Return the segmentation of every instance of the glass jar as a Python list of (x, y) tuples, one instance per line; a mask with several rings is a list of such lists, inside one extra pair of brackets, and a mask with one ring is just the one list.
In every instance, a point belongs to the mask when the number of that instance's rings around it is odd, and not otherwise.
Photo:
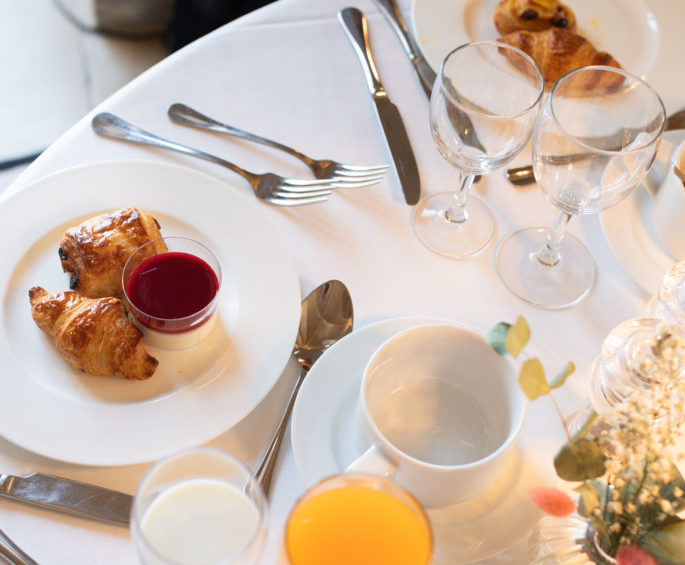
[(659, 319), (643, 317), (631, 319), (621, 323), (611, 330), (603, 342), (600, 353), (591, 365), (590, 388), (588, 396), (579, 409), (569, 415), (566, 421), (567, 428), (570, 434), (574, 435), (583, 429), (589, 418), (594, 414), (601, 416), (620, 403), (636, 391), (648, 389), (652, 383), (651, 377), (645, 367), (656, 361), (657, 353), (654, 348), (654, 343), (662, 334), (665, 327), (674, 332), (684, 332), (681, 326), (673, 326)]
[(545, 516), (541, 518), (531, 535), (529, 545), (530, 565), (616, 565), (616, 560), (604, 552), (597, 542), (597, 538), (588, 520), (575, 513), (567, 517), (561, 518), (550, 516)]

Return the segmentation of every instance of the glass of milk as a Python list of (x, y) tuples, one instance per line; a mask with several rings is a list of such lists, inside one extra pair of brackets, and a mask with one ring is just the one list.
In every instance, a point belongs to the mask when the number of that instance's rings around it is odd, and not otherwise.
[(134, 498), (131, 520), (132, 535), (141, 561), (146, 565), (248, 565), (258, 562), (266, 537), (268, 512), (266, 499), (260, 486), (245, 465), (229, 454), (213, 448), (193, 448), (168, 457), (157, 462), (145, 473)]

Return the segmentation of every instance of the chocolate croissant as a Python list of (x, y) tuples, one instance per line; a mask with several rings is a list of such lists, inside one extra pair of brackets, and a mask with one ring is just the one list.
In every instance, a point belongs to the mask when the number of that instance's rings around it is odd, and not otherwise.
[(576, 18), (572, 10), (563, 3), (553, 0), (502, 0), (495, 8), (494, 17), (494, 23), (500, 34), (505, 35), (519, 30), (536, 31), (542, 31), (553, 27), (576, 31)]
[[(161, 238), (161, 234), (156, 219), (146, 212), (133, 208), (125, 208), (111, 213), (91, 218), (79, 225), (66, 230), (60, 242), (58, 251), (63, 271), (71, 274), (70, 281), (70, 289), (92, 298), (123, 295), (121, 277), (127, 260), (134, 251), (143, 244)], [(167, 250), (162, 240), (150, 245), (148, 256), (152, 256)]]
[(52, 337), (61, 356), (73, 367), (91, 374), (113, 375), (140, 380), (149, 378), (155, 371), (159, 362), (145, 351), (143, 335), (128, 318), (123, 303), (114, 297), (91, 299), (72, 291), (49, 293), (37, 285), (29, 290), (33, 319), (40, 328)]
[[(608, 53), (598, 51), (591, 42), (581, 36), (566, 30), (557, 28), (551, 28), (541, 32), (517, 31), (499, 38), (498, 41), (517, 47), (533, 58), (540, 68), (544, 77), (546, 87), (551, 87), (562, 75), (577, 68), (592, 65), (601, 65), (621, 68), (620, 64)], [(584, 82), (572, 85), (580, 92), (598, 87), (597, 80), (608, 75), (597, 73)], [(609, 90), (620, 87), (623, 82), (624, 78), (617, 75), (612, 78), (612, 82), (604, 85)]]

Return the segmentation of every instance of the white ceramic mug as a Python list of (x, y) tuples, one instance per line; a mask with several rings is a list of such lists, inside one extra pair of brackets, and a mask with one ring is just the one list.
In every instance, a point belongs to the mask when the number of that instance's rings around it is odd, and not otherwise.
[(371, 473), (386, 476), (411, 492), (426, 507), (437, 507), (464, 501), (481, 493), (493, 483), (519, 436), (525, 419), (526, 400), (518, 385), (516, 368), (510, 358), (498, 355), (480, 334), (455, 325), (433, 324), (412, 328), (395, 335), (381, 345), (368, 362), (363, 376), (359, 408), (359, 426), (372, 440), (372, 446), (348, 467), (347, 471)]
[(685, 185), (682, 180), (678, 178), (674, 172), (674, 165), (685, 172), (685, 142), (683, 142), (673, 150), (664, 180), (657, 192), (653, 202), (653, 220), (655, 230), (661, 242), (670, 254), (678, 261), (685, 260)]

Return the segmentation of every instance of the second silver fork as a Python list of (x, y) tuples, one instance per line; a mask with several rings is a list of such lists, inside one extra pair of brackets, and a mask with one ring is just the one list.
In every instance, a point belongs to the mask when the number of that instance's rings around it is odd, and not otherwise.
[(91, 122), (92, 128), (101, 135), (124, 141), (162, 148), (204, 159), (223, 166), (242, 176), (250, 185), (257, 197), (275, 205), (284, 206), (296, 206), (316, 203), (325, 201), (335, 186), (334, 181), (289, 179), (272, 173), (257, 174), (246, 170), (230, 162), (213, 155), (179, 143), (159, 137), (136, 126), (112, 114), (104, 112), (96, 115)]
[(168, 108), (168, 115), (171, 120), (177, 123), (188, 126), (234, 136), (265, 145), (281, 150), (299, 159), (309, 167), (316, 178), (334, 180), (337, 188), (357, 188), (377, 184), (383, 177), (388, 165), (372, 166), (361, 166), (349, 165), (326, 159), (320, 160), (314, 159), (290, 147), (278, 142), (240, 129), (218, 121), (201, 113), (185, 104), (175, 103)]

